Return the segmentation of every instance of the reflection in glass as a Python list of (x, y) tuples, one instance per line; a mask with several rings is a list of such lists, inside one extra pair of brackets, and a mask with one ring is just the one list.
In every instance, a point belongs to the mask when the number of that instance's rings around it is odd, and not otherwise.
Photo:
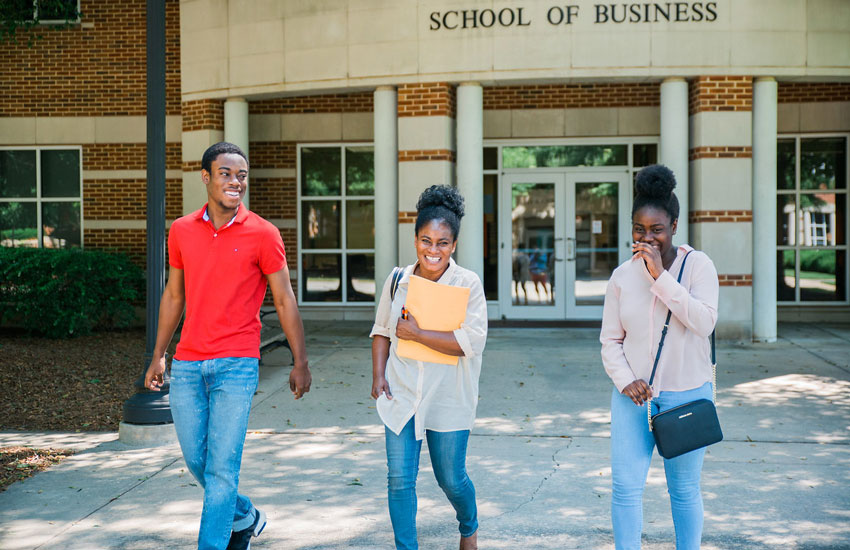
[(347, 257), (347, 275), (348, 279), (347, 288), (347, 301), (370, 302), (374, 302), (376, 288), (375, 281), (374, 254), (349, 254)]
[(502, 147), (503, 168), (527, 168), (589, 166), (627, 165), (627, 145), (577, 145), (575, 146), (562, 146)]
[(777, 245), (794, 245), (797, 241), (797, 216), (795, 198), (795, 194), (781, 194), (777, 196)]
[(0, 197), (9, 198), (27, 198), (36, 197), (36, 150), (0, 150)]
[(800, 244), (804, 246), (832, 246), (845, 244), (845, 232), (846, 196), (842, 194), (838, 195), (834, 193), (800, 193), (799, 227), (802, 234), (802, 240)]
[(340, 205), (339, 201), (302, 201), (302, 246), (306, 249), (329, 248), (340, 248), (340, 228), (339, 211)]
[(618, 264), (617, 238), (618, 234), (618, 184), (614, 182), (576, 182), (575, 187), (575, 203), (576, 217), (575, 221), (576, 241), (575, 267), (576, 271), (575, 292), (576, 305), (602, 305), (608, 280), (611, 274)]
[(372, 195), (374, 192), (374, 155), (372, 147), (346, 147), (346, 195)]
[(374, 200), (354, 200), (352, 201), (346, 201), (346, 244), (347, 248), (361, 249), (366, 248), (374, 248)]
[(778, 277), (777, 286), (777, 301), (796, 301), (795, 291), (796, 287), (796, 273), (795, 250), (781, 250), (777, 252), (777, 273)]
[(337, 147), (306, 147), (301, 149), (301, 192), (303, 196), (333, 196), (340, 195), (341, 189), (341, 149)]
[(789, 190), (795, 189), (796, 172), (795, 159), (795, 139), (779, 139), (777, 142), (777, 188)]
[(498, 176), (494, 174), (486, 174), (483, 176), (484, 230), (484, 264), (483, 283), (486, 300), (498, 300), (498, 220), (497, 216), (498, 210), (498, 193), (497, 188)]
[(78, 150), (41, 150), (41, 169), (42, 197), (80, 197), (80, 166)]
[(807, 190), (846, 189), (846, 153), (845, 138), (835, 137), (833, 138), (807, 138), (801, 139), (800, 178), (800, 189)]
[(800, 250), (800, 301), (844, 301), (846, 297), (846, 290), (843, 277), (836, 277), (837, 273), (845, 274), (846, 264), (846, 252), (842, 250)]
[(554, 278), (555, 188), (554, 184), (519, 183), (512, 185), (512, 283), (511, 288), (513, 305), (554, 306)]
[(337, 302), (342, 300), (341, 281), (341, 267), (340, 254), (303, 254), (301, 258), (303, 263), (302, 274), (305, 282), (302, 297), (304, 302)]
[(35, 202), (0, 202), (0, 246), (9, 247), (21, 247), (38, 248), (37, 212)]
[(42, 239), (44, 248), (64, 248), (79, 247), (81, 243), (80, 218), (80, 202), (43, 202), (42, 207), (42, 225), (43, 235)]
[(633, 144), (633, 167), (638, 168), (648, 166), (657, 163), (657, 144)]
[(483, 147), (483, 170), (494, 170), (498, 169), (498, 147)]

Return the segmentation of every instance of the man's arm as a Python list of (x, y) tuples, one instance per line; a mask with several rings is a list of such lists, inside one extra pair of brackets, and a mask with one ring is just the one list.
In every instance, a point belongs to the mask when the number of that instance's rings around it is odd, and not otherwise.
[(171, 266), (168, 280), (161, 299), (157, 329), (157, 337), (152, 359), (145, 376), (145, 387), (154, 391), (159, 391), (163, 381), (163, 375), (165, 371), (165, 353), (184, 311), (185, 301), (184, 271)]
[(296, 399), (309, 391), (311, 383), (311, 374), (309, 369), (302, 321), (297, 306), (297, 302), (291, 286), (288, 267), (284, 266), (280, 271), (266, 275), (273, 298), (275, 308), (282, 328), (286, 336), (293, 355), (294, 365), (290, 375), (290, 388)]

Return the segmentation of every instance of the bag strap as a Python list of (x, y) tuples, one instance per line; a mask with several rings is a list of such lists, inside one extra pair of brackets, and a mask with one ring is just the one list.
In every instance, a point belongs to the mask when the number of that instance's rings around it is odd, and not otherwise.
[(390, 293), (391, 297), (391, 301), (393, 300), (403, 274), (403, 269), (399, 267), (394, 267), (393, 270), (391, 284)]

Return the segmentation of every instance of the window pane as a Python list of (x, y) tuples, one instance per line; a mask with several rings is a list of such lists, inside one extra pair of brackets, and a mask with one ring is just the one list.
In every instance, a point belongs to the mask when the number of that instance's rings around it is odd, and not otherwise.
[(627, 145), (587, 145), (585, 146), (546, 146), (524, 147), (503, 147), (503, 168), (567, 167), (572, 166), (602, 166), (623, 165), (627, 164)]
[(303, 300), (310, 302), (338, 302), (342, 300), (341, 285), (341, 263), (339, 254), (303, 254), (302, 259), (303, 264), (302, 272), (305, 283), (303, 293)]
[(777, 143), (777, 189), (786, 189), (788, 190), (795, 189), (795, 180), (796, 176), (795, 169), (795, 139), (780, 139)]
[(375, 283), (374, 254), (351, 254), (347, 256), (347, 274), (348, 278), (347, 295), (347, 301), (352, 302), (373, 302), (375, 299), (375, 291), (376, 287)]
[(498, 169), (498, 147), (483, 147), (483, 170), (494, 170)]
[[(800, 301), (844, 301), (846, 297), (846, 289), (844, 283), (844, 275), (846, 271), (846, 251), (840, 250), (801, 250), (800, 255)], [(839, 278), (835, 274), (840, 274)]]
[(777, 252), (777, 273), (778, 277), (777, 286), (777, 301), (796, 301), (795, 291), (796, 287), (795, 260), (795, 250), (782, 250)]
[(845, 233), (846, 195), (830, 193), (800, 193), (800, 228), (802, 232), (802, 246), (832, 246), (845, 244)]
[(81, 246), (80, 215), (80, 202), (43, 202), (42, 208), (43, 248), (66, 248), (77, 247)]
[(80, 197), (79, 151), (75, 150), (41, 150), (41, 165), (42, 197)]
[(78, 0), (54, 0), (48, 1), (40, 0), (37, 2), (39, 19), (43, 21), (64, 21), (68, 20), (73, 21), (77, 19), (77, 10)]
[(638, 168), (648, 166), (657, 163), (657, 144), (635, 144), (633, 147), (633, 167)]
[(371, 200), (356, 200), (352, 201), (346, 201), (347, 212), (346, 213), (346, 244), (347, 248), (363, 249), (365, 248), (369, 249), (374, 248), (374, 202)]
[(495, 174), (484, 174), (483, 179), (484, 232), (484, 264), (483, 283), (486, 300), (498, 300), (498, 217), (498, 206), (497, 201), (498, 197), (497, 182), (499, 177)]
[(341, 183), (341, 151), (339, 147), (331, 148), (301, 148), (301, 192), (303, 196), (317, 196), (340, 195)]
[(794, 245), (797, 240), (797, 227), (796, 223), (797, 217), (795, 198), (795, 194), (780, 194), (777, 198), (777, 245)]
[(618, 182), (575, 182), (575, 229), (576, 233), (575, 274), (575, 293), (576, 305), (603, 305), (607, 282), (618, 263)]
[(340, 205), (339, 201), (302, 201), (302, 245), (305, 249), (328, 248), (340, 248), (340, 228), (339, 211)]
[(372, 147), (350, 147), (346, 149), (346, 194), (351, 195), (370, 195), (374, 194), (374, 155)]
[(36, 150), (0, 150), (0, 197), (13, 198), (23, 198), (36, 197)]
[(846, 189), (846, 151), (844, 138), (813, 138), (801, 140), (800, 189)]
[(38, 244), (36, 203), (2, 202), (0, 206), (0, 246), (9, 247), (28, 247), (37, 248)]
[(2, 2), (6, 5), (3, 9), (8, 12), (7, 19), (9, 21), (31, 21), (34, 17), (34, 8), (32, 0), (5, 0)]

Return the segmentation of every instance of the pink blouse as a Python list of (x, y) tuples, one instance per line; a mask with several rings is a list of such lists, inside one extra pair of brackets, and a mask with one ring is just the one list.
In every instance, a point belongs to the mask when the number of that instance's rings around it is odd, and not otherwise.
[(710, 335), (716, 323), (719, 289), (718, 277), (714, 264), (704, 252), (694, 251), (688, 256), (680, 284), (676, 281), (685, 253), (694, 249), (683, 244), (677, 250), (677, 256), (672, 266), (654, 281), (643, 261), (631, 258), (616, 268), (608, 283), (604, 305), (600, 338), (603, 366), (619, 392), (636, 379), (649, 380), (661, 334), (668, 310), (673, 312), (653, 384), (653, 395), (658, 395), (660, 391), (683, 391), (696, 388), (711, 380)]

